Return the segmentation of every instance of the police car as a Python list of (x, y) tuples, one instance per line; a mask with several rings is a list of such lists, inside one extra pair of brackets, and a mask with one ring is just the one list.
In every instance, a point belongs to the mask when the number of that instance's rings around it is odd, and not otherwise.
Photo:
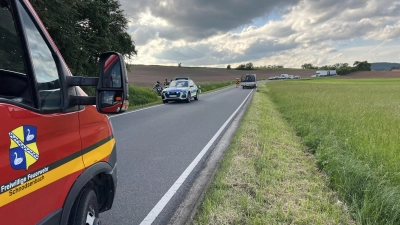
[(163, 103), (167, 103), (170, 101), (184, 101), (188, 103), (192, 100), (192, 98), (197, 101), (199, 99), (199, 95), (201, 92), (199, 88), (194, 82), (193, 80), (189, 79), (189, 77), (176, 77), (171, 83), (170, 81), (169, 87), (163, 90), (162, 93), (162, 99)]

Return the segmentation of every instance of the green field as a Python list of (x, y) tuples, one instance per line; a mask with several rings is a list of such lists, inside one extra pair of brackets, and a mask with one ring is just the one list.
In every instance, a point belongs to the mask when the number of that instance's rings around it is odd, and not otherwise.
[[(269, 82), (260, 87), (230, 147), (206, 193), (192, 224), (386, 224), (400, 224), (400, 116), (400, 79), (347, 79), (327, 78), (321, 79)], [(314, 157), (306, 156), (311, 153)]]
[(269, 98), (266, 85), (261, 85), (255, 93), (251, 104), (218, 170), (205, 194), (205, 197), (198, 210), (192, 224), (261, 224), (302, 224), (306, 225), (313, 224), (354, 224), (348, 213), (345, 206), (329, 188), (326, 184), (325, 178), (318, 170), (313, 156), (305, 150), (300, 140), (292, 128), (283, 118)]
[(201, 88), (202, 93), (205, 93), (211, 91), (217, 90), (234, 84), (234, 82), (232, 81), (215, 81), (213, 82), (202, 82), (197, 84), (197, 85), (202, 87)]
[(339, 198), (345, 201), (351, 210), (355, 221), (359, 224), (400, 224), (400, 115), (400, 79), (367, 79), (363, 80), (315, 79), (316, 80), (298, 81), (272, 82), (267, 84), (268, 94), (283, 116), (287, 120), (302, 139), (303, 144), (307, 146), (309, 151), (315, 154), (318, 166), (326, 174), (331, 188), (339, 193)]

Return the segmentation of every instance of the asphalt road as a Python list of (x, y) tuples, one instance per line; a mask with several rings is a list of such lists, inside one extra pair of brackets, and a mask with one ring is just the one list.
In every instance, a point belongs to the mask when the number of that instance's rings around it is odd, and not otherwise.
[[(166, 224), (183, 198), (186, 192), (205, 159), (207, 153), (186, 179), (175, 194), (171, 195), (171, 199), (166, 201), (164, 196), (175, 183), (180, 176), (209, 142), (221, 127), (242, 103), (252, 90), (230, 87), (229, 88), (207, 94), (201, 95), (199, 100), (188, 103), (171, 103), (119, 115), (111, 118), (117, 143), (118, 165), (118, 185), (117, 192), (113, 207), (110, 211), (100, 214), (103, 225), (130, 225), (152, 223), (151, 217), (156, 218), (152, 224)], [(158, 206), (154, 208), (161, 199), (168, 204), (163, 207)], [(143, 221), (150, 212), (152, 212), (149, 220)]]

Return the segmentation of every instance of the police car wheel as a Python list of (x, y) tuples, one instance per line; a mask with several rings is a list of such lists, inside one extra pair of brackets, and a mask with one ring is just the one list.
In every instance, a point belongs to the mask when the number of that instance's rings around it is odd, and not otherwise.
[(186, 101), (188, 103), (190, 103), (191, 98), (191, 94), (189, 93), (188, 93)]
[(199, 98), (199, 92), (197, 92), (195, 98), (194, 96), (194, 100), (198, 100)]
[(168, 100), (163, 100), (164, 105), (165, 104), (168, 103)]
[(75, 208), (76, 206), (76, 210), (72, 210), (71, 212), (75, 212), (74, 215), (71, 215), (71, 220), (72, 224), (81, 225), (98, 225), (100, 224), (99, 215), (99, 209), (96, 195), (94, 191), (90, 189), (85, 189), (82, 193), (78, 201), (74, 205)]

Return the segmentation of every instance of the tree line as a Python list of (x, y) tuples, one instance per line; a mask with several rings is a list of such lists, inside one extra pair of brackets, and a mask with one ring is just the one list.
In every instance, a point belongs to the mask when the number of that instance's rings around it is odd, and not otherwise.
[[(283, 65), (279, 65), (257, 66), (253, 66), (255, 65), (251, 62), (245, 64), (241, 64), (234, 69), (239, 70), (248, 70), (259, 69), (274, 68), (283, 69), (284, 67)], [(231, 65), (227, 65), (227, 69), (231, 69)]]
[(360, 71), (371, 71), (371, 64), (366, 61), (355, 61), (351, 67), (348, 63), (337, 63), (333, 65), (327, 65), (319, 67), (318, 66), (314, 66), (310, 63), (306, 63), (301, 66), (302, 69), (310, 69), (329, 70), (336, 70), (338, 75), (345, 75), (353, 72)]
[(98, 72), (98, 60), (101, 53), (109, 51), (116, 51), (128, 58), (138, 54), (131, 36), (127, 33), (127, 27), (128, 21), (124, 15), (118, 0), (68, 0), (49, 1), (45, 0), (32, 0), (30, 1), (58, 48), (73, 74), (81, 76), (96, 76)]

